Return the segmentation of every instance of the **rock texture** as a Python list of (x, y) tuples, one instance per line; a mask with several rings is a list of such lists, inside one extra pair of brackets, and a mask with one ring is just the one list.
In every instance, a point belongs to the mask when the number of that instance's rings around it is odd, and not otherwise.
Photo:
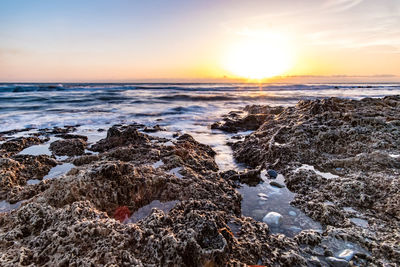
[[(264, 119), (256, 131), (232, 145), (236, 159), (253, 167), (273, 168), (284, 174), (287, 187), (297, 194), (292, 204), (300, 208), (308, 215), (328, 227), (326, 234), (353, 241), (366, 249), (378, 264), (400, 264), (400, 246), (398, 241), (400, 236), (400, 156), (400, 96), (389, 96), (381, 99), (366, 98), (358, 101), (335, 98), (300, 101), (296, 106), (284, 108), (261, 106), (251, 106), (246, 108), (249, 114), (264, 114)], [(244, 125), (242, 117), (229, 121), (229, 132)], [(314, 166), (315, 170), (300, 167), (304, 164)], [(357, 220), (366, 223), (357, 225)]]
[(40, 144), (49, 140), (46, 138), (41, 138), (34, 136), (30, 136), (32, 137), (24, 137), (12, 138), (6, 141), (0, 145), (0, 157), (5, 157), (14, 155), (26, 148), (30, 146)]
[(28, 155), (18, 155), (11, 158), (0, 158), (0, 200), (6, 199), (10, 198), (18, 192), (24, 189), (20, 186), (24, 186), (28, 180), (35, 179), (41, 180), (50, 170), (50, 169), (58, 164), (56, 160), (45, 155), (34, 156)]
[[(211, 147), (200, 143), (187, 133), (172, 139), (154, 137), (138, 131), (138, 125), (115, 125), (108, 130), (107, 137), (90, 146), (97, 154), (70, 157), (65, 160), (77, 166), (57, 179), (43, 181), (34, 185), (26, 185), (26, 179), (39, 179), (48, 172), (48, 167), (59, 163), (54, 158), (46, 156), (18, 156), (5, 149), (0, 165), (2, 199), (10, 202), (23, 201), (20, 207), (9, 212), (0, 213), (0, 266), (36, 265), (59, 266), (240, 266), (253, 265), (276, 266), (327, 266), (334, 264), (365, 266), (395, 266), (400, 264), (399, 249), (399, 157), (400, 97), (388, 97), (381, 99), (366, 99), (359, 101), (336, 99), (304, 101), (293, 107), (248, 106), (245, 110), (232, 113), (215, 127), (233, 132), (251, 129), (256, 131), (232, 145), (236, 158), (254, 168), (241, 172), (230, 171), (220, 172), (214, 159), (215, 153)], [(241, 196), (236, 189), (239, 182), (259, 183), (261, 169), (273, 170), (285, 176), (286, 186), (296, 194), (293, 204), (323, 225), (323, 231), (303, 230), (292, 238), (279, 234), (271, 234), (267, 224), (241, 215)], [(172, 209), (165, 212), (156, 208), (134, 224), (125, 218), (156, 200), (176, 203)], [(76, 142), (81, 148), (85, 139), (69, 133), (69, 128), (45, 131), (65, 135), (61, 141)], [(330, 179), (323, 176), (323, 171), (338, 175)], [(309, 168), (299, 168), (304, 164), (313, 165), (317, 172)], [(349, 242), (354, 246), (344, 251), (343, 244)], [(59, 150), (53, 142), (53, 151)]]
[(66, 139), (58, 140), (51, 143), (49, 148), (55, 155), (62, 156), (66, 155), (69, 156), (82, 155), (85, 151), (87, 144), (85, 140), (81, 138), (69, 138), (67, 137)]
[[(312, 257), (295, 240), (279, 235), (270, 235), (266, 224), (241, 216), (241, 196), (235, 189), (233, 182), (222, 177), (214, 160), (215, 153), (209, 146), (201, 144), (187, 134), (181, 135), (166, 145), (167, 139), (152, 137), (141, 133), (133, 126), (114, 126), (109, 130), (106, 138), (93, 145), (91, 149), (101, 151), (98, 155), (85, 155), (72, 159), (77, 167), (57, 179), (44, 181), (36, 185), (20, 186), (19, 193), (14, 194), (6, 200), (25, 200), (20, 208), (0, 215), (0, 266), (30, 265), (84, 265), (191, 266), (232, 266), (261, 263), (267, 265), (303, 265)], [(178, 202), (168, 213), (155, 208), (147, 217), (135, 223), (124, 223), (124, 218), (115, 218), (115, 213), (123, 208), (134, 213), (154, 200)], [(18, 162), (9, 160), (8, 166), (1, 169), (6, 172), (7, 168), (17, 174)], [(179, 168), (179, 176), (171, 171)], [(11, 191), (18, 187), (14, 184)]]

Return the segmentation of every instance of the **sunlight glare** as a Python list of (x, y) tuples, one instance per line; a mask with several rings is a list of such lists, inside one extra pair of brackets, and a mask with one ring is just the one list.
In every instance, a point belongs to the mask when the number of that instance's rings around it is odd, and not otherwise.
[(282, 40), (276, 39), (272, 40), (268, 38), (247, 38), (247, 39), (233, 45), (227, 52), (223, 60), (223, 68), (236, 76), (251, 79), (255, 79), (259, 80), (285, 74), (293, 65), (293, 59), (291, 54), (291, 50)]

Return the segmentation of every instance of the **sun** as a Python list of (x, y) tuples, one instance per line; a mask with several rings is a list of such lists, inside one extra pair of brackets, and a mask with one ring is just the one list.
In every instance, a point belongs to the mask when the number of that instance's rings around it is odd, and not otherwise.
[(251, 38), (252, 39), (243, 40), (231, 46), (226, 52), (223, 59), (223, 68), (232, 74), (239, 77), (250, 79), (260, 80), (285, 74), (293, 65), (293, 59), (291, 49), (283, 42), (275, 40)]

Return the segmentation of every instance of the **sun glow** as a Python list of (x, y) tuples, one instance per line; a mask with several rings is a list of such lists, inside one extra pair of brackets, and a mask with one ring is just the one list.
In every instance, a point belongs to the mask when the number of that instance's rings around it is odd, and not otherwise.
[(259, 80), (285, 74), (293, 66), (294, 62), (292, 54), (292, 49), (280, 38), (262, 38), (248, 38), (233, 45), (228, 49), (223, 59), (223, 68), (232, 74), (239, 77)]

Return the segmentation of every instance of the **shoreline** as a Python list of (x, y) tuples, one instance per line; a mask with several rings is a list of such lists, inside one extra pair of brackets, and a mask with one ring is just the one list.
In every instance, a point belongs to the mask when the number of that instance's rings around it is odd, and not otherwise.
[[(400, 249), (395, 239), (399, 236), (399, 161), (400, 145), (397, 137), (400, 131), (400, 96), (390, 96), (379, 99), (348, 100), (335, 98), (320, 100), (301, 101), (294, 107), (247, 106), (243, 111), (233, 111), (211, 127), (229, 132), (255, 131), (245, 136), (235, 137), (230, 142), (235, 159), (250, 166), (249, 170), (220, 171), (215, 161), (216, 152), (209, 146), (199, 143), (191, 135), (177, 133), (174, 138), (156, 137), (151, 132), (163, 132), (162, 128), (147, 128), (147, 134), (143, 125), (121, 125), (111, 127), (102, 139), (89, 147), (87, 137), (74, 133), (74, 127), (53, 128), (14, 140), (1, 140), (1, 201), (6, 200), (13, 204), (29, 199), (13, 212), (0, 214), (0, 249), (3, 253), (0, 262), (5, 266), (19, 263), (50, 264), (111, 263), (201, 266), (246, 264), (271, 265), (299, 265), (338, 264), (383, 265), (400, 263)], [(272, 226), (242, 215), (242, 197), (237, 190), (241, 184), (271, 184), (275, 180), (261, 174), (262, 170), (273, 170), (284, 176), (282, 187), (294, 193), (293, 205), (323, 226), (322, 230), (303, 230), (291, 237), (271, 233)], [(161, 207), (136, 223), (122, 223), (116, 219), (115, 212), (122, 207), (127, 207), (126, 217), (130, 218), (134, 212), (154, 202), (175, 202), (173, 207)], [(58, 137), (47, 146), (57, 157), (49, 155), (16, 155), (25, 149), (50, 142), (49, 135)], [(71, 162), (75, 166), (56, 179), (41, 180), (52, 168)], [(24, 185), (28, 180), (39, 180), (37, 184)], [(327, 178), (320, 173), (331, 173), (335, 177)]]

